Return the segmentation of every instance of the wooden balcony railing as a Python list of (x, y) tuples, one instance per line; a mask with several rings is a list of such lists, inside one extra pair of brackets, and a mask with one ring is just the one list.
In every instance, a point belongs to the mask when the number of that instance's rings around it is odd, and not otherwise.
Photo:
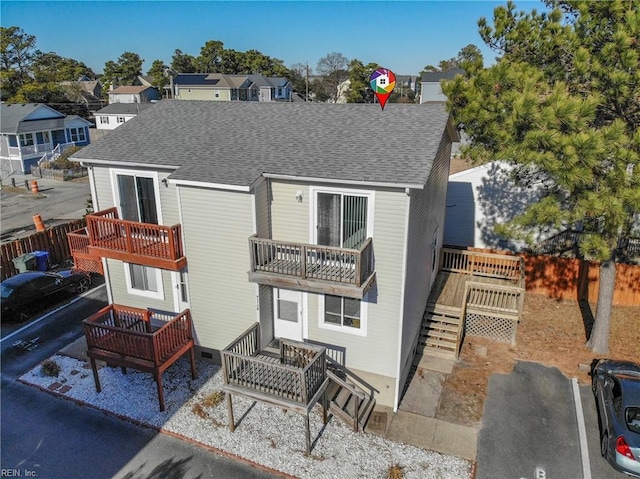
[[(323, 293), (340, 294), (344, 296), (362, 298), (372, 283), (374, 275), (372, 238), (368, 238), (359, 249), (354, 249), (299, 243), (295, 243), (259, 238), (255, 235), (249, 238), (250, 256), (250, 281)], [(348, 287), (336, 290), (336, 284)]]
[(119, 219), (116, 207), (87, 215), (87, 228), (89, 239), (89, 251), (94, 252), (100, 256), (148, 266), (177, 271), (183, 269), (186, 264), (186, 258), (183, 252), (181, 229), (181, 225), (165, 226)]
[(185, 353), (190, 352), (192, 378), (196, 378), (192, 321), (189, 309), (172, 316), (147, 310), (111, 304), (84, 320), (83, 324), (87, 346), (87, 354), (91, 361), (97, 392), (101, 392), (101, 388), (95, 361), (100, 360), (122, 367), (124, 373), (126, 367), (152, 373), (157, 383), (160, 411), (164, 410), (164, 399), (162, 387), (162, 373)]
[(67, 238), (69, 245), (69, 249), (73, 259), (74, 267), (80, 270), (101, 274), (104, 274), (102, 262), (98, 254), (93, 254), (89, 249), (90, 241), (87, 229), (88, 228), (84, 227), (83, 228), (67, 233)]
[(523, 288), (524, 282), (524, 262), (519, 256), (515, 256), (485, 253), (454, 249), (443, 248), (441, 254), (441, 270), (451, 272), (504, 279), (510, 280)]
[(224, 375), (224, 389), (227, 393), (230, 429), (234, 431), (235, 427), (231, 398), (231, 394), (238, 394), (269, 403), (307, 415), (306, 450), (310, 452), (309, 425), (309, 413), (313, 407), (321, 398), (328, 383), (324, 348), (297, 342), (280, 339), (280, 357), (276, 358), (260, 355), (259, 323), (256, 323), (221, 352)]

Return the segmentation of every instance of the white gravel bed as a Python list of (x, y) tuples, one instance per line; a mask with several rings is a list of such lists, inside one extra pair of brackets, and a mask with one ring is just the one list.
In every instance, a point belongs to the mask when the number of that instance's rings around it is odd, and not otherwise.
[(165, 412), (159, 411), (156, 386), (150, 374), (128, 369), (124, 376), (119, 368), (103, 367), (98, 371), (103, 392), (96, 393), (92, 372), (88, 364), (66, 356), (56, 355), (51, 358), (60, 366), (61, 372), (57, 378), (44, 375), (40, 365), (21, 377), (22, 381), (48, 389), (55, 382), (62, 384), (54, 392), (131, 419), (187, 437), (198, 442), (241, 457), (270, 468), (301, 478), (385, 478), (389, 467), (397, 464), (402, 466), (405, 479), (461, 479), (470, 477), (471, 465), (469, 461), (408, 445), (400, 444), (368, 433), (356, 433), (336, 418), (331, 418), (327, 425), (323, 427), (320, 408), (315, 409), (310, 417), (312, 446), (311, 456), (305, 455), (305, 435), (304, 416), (293, 412), (285, 412), (280, 408), (234, 396), (234, 416), (237, 426), (235, 432), (229, 432), (226, 401), (210, 408), (202, 401), (216, 391), (222, 391), (223, 381), (220, 367), (205, 361), (197, 361), (198, 379), (191, 380), (188, 360), (182, 358), (163, 374)]

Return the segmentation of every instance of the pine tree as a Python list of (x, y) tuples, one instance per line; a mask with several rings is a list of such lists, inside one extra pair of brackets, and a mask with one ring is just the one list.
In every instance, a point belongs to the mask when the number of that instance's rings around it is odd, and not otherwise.
[(587, 346), (597, 354), (608, 353), (609, 324), (612, 305), (619, 241), (627, 236), (640, 211), (640, 10), (638, 1), (614, 0), (605, 2), (549, 0), (547, 12), (516, 12), (513, 2), (494, 10), (493, 27), (483, 18), (478, 22), (482, 39), (499, 55), (495, 65), (487, 68), (472, 64), (465, 75), (445, 84), (444, 91), (455, 120), (472, 140), (466, 152), (475, 163), (502, 160), (515, 165), (515, 179), (521, 184), (544, 183), (546, 196), (509, 223), (503, 231), (517, 238), (526, 238), (530, 232), (553, 228), (557, 230), (583, 225), (587, 233), (579, 246), (582, 258), (600, 262), (600, 287), (594, 325)]

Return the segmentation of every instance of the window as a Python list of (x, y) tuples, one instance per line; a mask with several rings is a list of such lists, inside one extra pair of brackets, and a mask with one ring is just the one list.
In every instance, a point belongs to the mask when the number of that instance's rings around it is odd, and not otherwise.
[(214, 93), (215, 98), (219, 98), (220, 96), (220, 92), (219, 90), (215, 90)]
[(100, 116), (100, 123), (103, 124), (109, 124), (109, 117), (107, 116)]
[(33, 134), (31, 133), (20, 134), (20, 146), (32, 146), (34, 143)]
[(117, 123), (124, 123), (125, 121), (125, 117), (123, 116), (118, 116), (117, 119)]
[(37, 133), (36, 134), (36, 139), (38, 144), (46, 144), (50, 142), (49, 132), (39, 132)]
[(162, 277), (160, 269), (134, 264), (125, 264), (125, 275), (128, 293), (159, 299), (164, 299), (162, 283)]
[(361, 302), (360, 300), (329, 295), (325, 295), (324, 299), (325, 303), (325, 309), (324, 321), (325, 323), (359, 329), (361, 325)]
[(317, 192), (317, 244), (322, 245), (356, 249), (362, 245), (367, 237), (367, 214), (368, 198), (364, 196), (357, 196), (340, 193), (333, 193)]
[(158, 217), (154, 178), (132, 174), (116, 174), (116, 185), (121, 217), (122, 219), (145, 223), (158, 224)]
[(82, 142), (86, 141), (85, 132), (84, 128), (70, 128), (69, 130), (72, 143), (73, 142)]

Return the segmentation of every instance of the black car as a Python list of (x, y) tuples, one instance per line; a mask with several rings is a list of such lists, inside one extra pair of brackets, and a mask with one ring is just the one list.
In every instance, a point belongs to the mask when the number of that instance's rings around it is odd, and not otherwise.
[(22, 321), (27, 320), (31, 314), (44, 306), (48, 300), (62, 293), (81, 293), (87, 291), (91, 284), (91, 278), (88, 274), (75, 270), (64, 270), (56, 272), (46, 272), (36, 271), (21, 273), (7, 279), (0, 283), (0, 292), (2, 320), (11, 319)]
[(592, 388), (597, 404), (601, 438), (601, 454), (614, 468), (629, 475), (640, 477), (640, 365), (632, 362), (608, 360), (598, 360), (592, 367)]

